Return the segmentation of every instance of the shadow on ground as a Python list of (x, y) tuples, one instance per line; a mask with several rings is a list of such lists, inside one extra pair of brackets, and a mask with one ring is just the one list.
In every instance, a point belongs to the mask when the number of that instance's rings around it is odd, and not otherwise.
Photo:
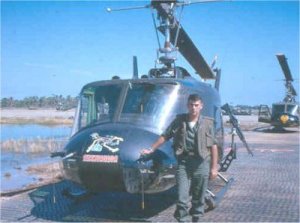
[[(145, 209), (142, 211), (141, 204), (142, 199), (141, 194), (131, 194), (123, 192), (112, 192), (100, 193), (78, 201), (71, 200), (63, 196), (61, 192), (66, 188), (71, 187), (73, 191), (77, 186), (68, 181), (62, 181), (58, 183), (42, 187), (30, 193), (29, 196), (34, 204), (34, 206), (31, 211), (31, 215), (39, 219), (43, 219), (53, 221), (83, 222), (90, 221), (145, 221), (149, 218), (156, 215), (174, 204), (176, 200), (176, 194), (174, 188), (162, 193), (150, 194), (145, 195)], [(21, 221), (29, 216), (25, 216), (17, 220)]]
[(298, 129), (295, 128), (293, 129), (277, 128), (273, 127), (257, 127), (259, 128), (255, 128), (253, 131), (257, 132), (268, 133), (281, 133), (279, 134), (286, 133), (293, 133), (298, 132)]

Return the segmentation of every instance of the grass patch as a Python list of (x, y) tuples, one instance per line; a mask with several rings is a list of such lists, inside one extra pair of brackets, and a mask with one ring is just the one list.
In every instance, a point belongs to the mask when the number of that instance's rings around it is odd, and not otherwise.
[(58, 117), (50, 118), (28, 118), (14, 117), (16, 118), (1, 117), (0, 124), (31, 124), (50, 125), (67, 125), (71, 126), (73, 123), (73, 119), (69, 118), (62, 118)]

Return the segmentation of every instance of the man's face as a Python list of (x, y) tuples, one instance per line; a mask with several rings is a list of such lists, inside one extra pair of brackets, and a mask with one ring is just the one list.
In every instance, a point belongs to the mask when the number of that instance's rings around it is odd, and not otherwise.
[(203, 104), (200, 100), (194, 101), (189, 100), (188, 103), (188, 108), (189, 114), (194, 116), (199, 115), (201, 110), (202, 110), (203, 106)]

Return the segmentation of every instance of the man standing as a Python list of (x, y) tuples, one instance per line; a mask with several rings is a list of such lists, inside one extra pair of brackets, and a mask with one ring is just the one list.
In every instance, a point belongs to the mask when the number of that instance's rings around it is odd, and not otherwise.
[[(192, 222), (198, 222), (200, 217), (204, 215), (205, 195), (208, 183), (208, 178), (214, 179), (218, 173), (217, 168), (218, 152), (214, 132), (213, 119), (201, 115), (201, 111), (203, 107), (203, 103), (201, 97), (196, 94), (190, 94), (188, 100), (188, 114), (181, 114), (176, 117), (165, 131), (149, 149), (142, 150), (142, 154), (149, 154), (153, 152), (166, 141), (173, 137), (173, 147), (178, 163), (176, 174), (178, 197), (176, 209), (174, 217), (180, 222), (190, 221), (189, 214), (192, 215)], [(190, 198), (190, 191), (192, 196), (192, 205), (190, 210), (188, 210)]]

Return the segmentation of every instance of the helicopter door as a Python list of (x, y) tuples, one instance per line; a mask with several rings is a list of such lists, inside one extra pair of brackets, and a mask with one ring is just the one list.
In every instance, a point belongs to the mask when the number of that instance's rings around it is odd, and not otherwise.
[(270, 123), (271, 121), (271, 113), (269, 107), (266, 105), (260, 105), (258, 117), (258, 121), (261, 122)]

